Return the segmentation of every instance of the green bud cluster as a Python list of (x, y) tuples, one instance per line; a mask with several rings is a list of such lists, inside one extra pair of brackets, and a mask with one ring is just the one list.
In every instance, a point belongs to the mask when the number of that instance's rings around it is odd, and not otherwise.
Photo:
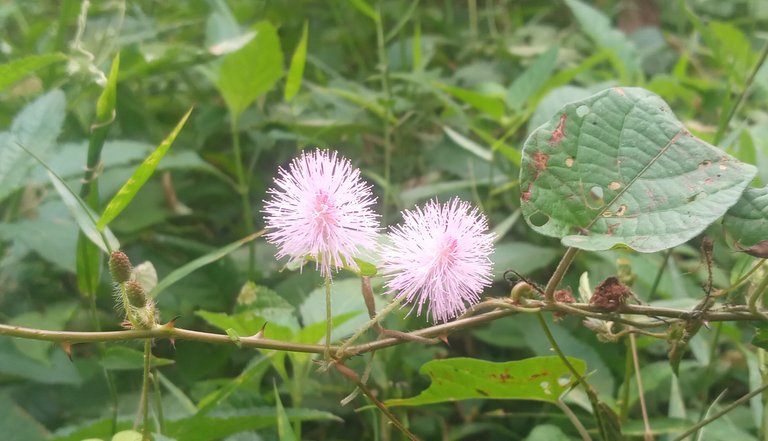
[(108, 266), (109, 266), (110, 275), (115, 283), (124, 283), (129, 281), (131, 276), (132, 266), (130, 261), (127, 255), (121, 251), (118, 250), (111, 253)]

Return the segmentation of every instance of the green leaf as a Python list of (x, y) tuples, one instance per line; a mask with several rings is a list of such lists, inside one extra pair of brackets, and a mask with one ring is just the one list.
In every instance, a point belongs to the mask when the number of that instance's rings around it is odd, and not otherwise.
[(453, 86), (441, 84), (437, 84), (437, 86), (464, 102), (496, 119), (500, 119), (504, 114), (504, 101), (496, 96), (482, 94), (474, 91)]
[(606, 90), (584, 100), (568, 104), (548, 122), (533, 132), (524, 144), (520, 183), (523, 216), (531, 227), (539, 233), (560, 238), (564, 245), (587, 250), (606, 250), (620, 245), (642, 252), (653, 252), (677, 246), (696, 236), (717, 219), (736, 201), (756, 173), (755, 167), (742, 163), (715, 147), (691, 135), (674, 116), (665, 102), (654, 94), (639, 88), (615, 88)]
[(765, 225), (768, 225), (768, 185), (760, 188), (750, 188), (745, 191), (738, 200), (728, 211), (724, 217), (723, 222), (727, 229), (734, 239), (737, 248), (748, 249), (762, 243), (768, 243), (768, 230)]
[(97, 216), (87, 205), (83, 200), (79, 198), (67, 184), (58, 176), (49, 169), (48, 174), (53, 185), (65, 205), (75, 220), (82, 233), (94, 244), (106, 253), (120, 248), (120, 244), (109, 228), (104, 228), (100, 231), (97, 227), (98, 223), (96, 220)]
[(609, 19), (603, 13), (591, 6), (579, 0), (564, 0), (580, 24), (584, 32), (600, 47), (612, 50), (621, 63), (618, 67), (620, 76), (626, 79), (629, 75), (633, 75), (639, 70), (640, 64), (637, 48), (622, 32), (612, 27)]
[(50, 434), (47, 429), (26, 410), (15, 403), (5, 387), (3, 391), (0, 395), (0, 422), (0, 433), (4, 433), (3, 438), (12, 441), (37, 441), (43, 439), (47, 439)]
[(216, 84), (232, 114), (237, 117), (260, 96), (270, 90), (283, 75), (283, 55), (276, 29), (271, 23), (262, 20), (254, 28), (255, 35), (248, 43), (238, 50), (225, 56), (216, 79)]
[(490, 150), (481, 146), (450, 128), (444, 125), (443, 129), (448, 137), (459, 146), (483, 160), (489, 162), (491, 161), (492, 155)]
[(96, 108), (96, 124), (105, 124), (109, 122), (113, 119), (116, 105), (116, 88), (120, 62), (120, 54), (118, 53), (113, 59), (106, 85), (105, 86), (97, 101)]
[(554, 248), (545, 247), (524, 242), (514, 241), (497, 244), (491, 257), (495, 267), (498, 271), (497, 277), (501, 278), (505, 269), (512, 269), (523, 275), (527, 275), (539, 269), (546, 267), (556, 259), (562, 252)]
[(571, 439), (566, 435), (565, 435), (559, 427), (549, 424), (543, 424), (535, 427), (525, 439), (524, 441), (568, 441)]
[(63, 61), (67, 59), (66, 55), (59, 53), (53, 53), (53, 54), (33, 55), (11, 61), (0, 65), (0, 92), (1, 92), (16, 82), (22, 79), (32, 72), (57, 62)]
[[(278, 419), (276, 409), (272, 408), (253, 408), (251, 409), (240, 409), (223, 412), (213, 412), (203, 417), (192, 417), (175, 420), (167, 420), (164, 434), (185, 441), (212, 441), (225, 438), (230, 435), (245, 431), (261, 429), (277, 425)], [(305, 421), (332, 421), (341, 422), (342, 420), (331, 413), (318, 410), (293, 408), (285, 411), (290, 422)]]
[(24, 153), (24, 149), (40, 157), (44, 157), (54, 144), (61, 131), (65, 115), (66, 108), (65, 95), (61, 90), (54, 90), (34, 100), (26, 106), (17, 114), (12, 123), (10, 133), (0, 132), (0, 202), (11, 193), (27, 184), (26, 180), (35, 162)]
[(248, 236), (223, 247), (215, 250), (196, 259), (174, 270), (159, 282), (148, 294), (151, 298), (155, 298), (163, 291), (178, 281), (200, 268), (225, 257), (237, 249), (261, 236), (264, 232), (261, 231)]
[(306, 60), (308, 40), (308, 22), (305, 20), (301, 38), (293, 54), (287, 76), (284, 94), (285, 101), (291, 101), (298, 92), (300, 88), (303, 76)]
[(239, 348), (243, 347), (242, 346), (240, 339), (241, 338), (239, 334), (235, 329), (231, 328), (226, 328), (225, 332), (231, 341)]
[[(111, 370), (139, 370), (143, 369), (144, 352), (124, 346), (110, 346), (104, 353), (99, 363), (106, 369)], [(173, 364), (174, 360), (157, 357), (152, 354), (151, 363), (154, 367)]]
[[(427, 404), (447, 402), (469, 399), (479, 399), (534, 400), (554, 403), (572, 385), (573, 379), (568, 369), (557, 356), (536, 357), (515, 361), (498, 363), (469, 358), (458, 358), (429, 361), (420, 368), (420, 373), (431, 377), (431, 385), (417, 396), (404, 399), (392, 399), (385, 402), (386, 406), (419, 406)], [(583, 376), (587, 364), (582, 360), (569, 357), (569, 360)]]
[(117, 433), (113, 436), (111, 441), (142, 441), (142, 434), (136, 431), (132, 430), (122, 431)]
[(275, 383), (273, 381), (273, 386), (277, 419), (277, 425), (279, 440), (282, 441), (297, 441), (296, 435), (294, 433), (287, 415), (281, 400)]
[(0, 373), (5, 377), (28, 379), (37, 383), (54, 385), (55, 384), (78, 385), (82, 384), (84, 380), (76, 365), (72, 362), (62, 350), (55, 350), (50, 353), (50, 357), (46, 365), (21, 354), (9, 338), (0, 339)]
[[(75, 309), (75, 305), (71, 303), (60, 303), (62, 304), (51, 305), (42, 312), (35, 311), (23, 313), (12, 318), (8, 323), (17, 326), (55, 331), (59, 331), (63, 330), (67, 322), (71, 319)], [(23, 354), (32, 359), (47, 365), (49, 362), (49, 355), (50, 349), (53, 345), (52, 342), (22, 339), (17, 339), (12, 340), (17, 349)]]
[(198, 405), (197, 416), (202, 416), (206, 414), (217, 405), (230, 396), (241, 387), (254, 383), (258, 384), (258, 380), (264, 375), (269, 367), (268, 356), (256, 356), (241, 373), (235, 378), (225, 384), (224, 386), (201, 399)]
[(513, 82), (507, 90), (506, 99), (506, 105), (513, 109), (522, 109), (529, 98), (535, 95), (545, 85), (552, 75), (555, 68), (559, 46), (555, 45), (540, 56), (519, 76)]
[(98, 228), (102, 229), (118, 216), (132, 200), (140, 189), (154, 172), (159, 163), (171, 146), (192, 112), (191, 108), (182, 118), (165, 140), (149, 155), (110, 201), (104, 211), (98, 223)]
[(379, 22), (380, 18), (379, 14), (364, 0), (350, 0), (350, 3), (362, 13), (371, 19), (375, 22)]

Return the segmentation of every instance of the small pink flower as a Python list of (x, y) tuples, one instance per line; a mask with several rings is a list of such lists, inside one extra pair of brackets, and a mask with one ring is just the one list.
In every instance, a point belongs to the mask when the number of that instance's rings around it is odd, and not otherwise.
[(390, 244), (382, 246), (382, 271), (388, 279), (385, 285), (389, 294), (396, 294), (397, 298), (405, 297), (406, 303), (418, 304), (417, 315), (421, 315), (424, 304), (428, 302), (427, 313), (431, 312), (433, 322), (445, 322), (464, 313), (468, 307), (478, 302), (483, 288), (490, 285), (492, 264), (489, 258), (493, 250), (493, 234), (487, 232), (488, 228), (486, 217), (466, 202), (455, 198), (442, 205), (435, 200), (430, 201), (422, 208), (403, 211), (404, 223), (391, 228), (389, 234)]
[(269, 190), (271, 197), (265, 204), (263, 210), (266, 226), (271, 231), (264, 237), (278, 247), (277, 258), (288, 256), (294, 261), (301, 261), (308, 257), (316, 260), (316, 266), (323, 277), (330, 277), (332, 269), (338, 270), (346, 265), (355, 270), (359, 269), (354, 259), (359, 247), (373, 248), (379, 227), (377, 216), (371, 208), (375, 201), (370, 188), (360, 177), (360, 169), (353, 168), (346, 158), (337, 157), (337, 153), (324, 150), (316, 150), (310, 153), (305, 152), (290, 163), (288, 171), (280, 168), (279, 175), (275, 180), (275, 187)]

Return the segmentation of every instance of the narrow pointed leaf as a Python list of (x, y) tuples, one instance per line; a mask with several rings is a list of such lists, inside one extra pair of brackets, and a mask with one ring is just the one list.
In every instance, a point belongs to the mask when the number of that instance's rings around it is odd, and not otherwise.
[(103, 251), (108, 253), (119, 248), (119, 242), (111, 231), (107, 228), (100, 231), (97, 227), (97, 220), (98, 216), (67, 186), (65, 182), (49, 169), (48, 175), (56, 190), (78, 225), (83, 234)]
[[(499, 363), (469, 358), (458, 358), (429, 361), (420, 368), (420, 373), (431, 377), (431, 385), (417, 396), (403, 399), (392, 399), (385, 402), (386, 406), (413, 406), (469, 399), (515, 399), (554, 402), (572, 385), (573, 379), (569, 370), (557, 356), (536, 357), (515, 361)], [(569, 357), (569, 360), (583, 376), (587, 364), (582, 360)]]
[(285, 101), (291, 101), (298, 92), (300, 88), (303, 76), (306, 60), (308, 40), (308, 22), (305, 21), (301, 39), (293, 54), (287, 77), (284, 93), (284, 97)]
[(178, 268), (169, 274), (159, 282), (149, 294), (150, 298), (155, 298), (163, 291), (173, 284), (200, 268), (218, 260), (228, 255), (242, 246), (254, 240), (264, 234), (264, 229), (216, 250), (200, 257)]
[(128, 205), (142, 187), (152, 175), (157, 167), (160, 161), (168, 151), (186, 122), (192, 111), (191, 108), (182, 118), (173, 130), (168, 136), (143, 162), (107, 205), (98, 224), (99, 229), (102, 229), (118, 216)]
[(0, 92), (17, 82), (32, 72), (54, 63), (66, 60), (67, 58), (64, 54), (54, 53), (53, 54), (33, 55), (11, 61), (0, 65)]
[(525, 143), (520, 179), (522, 211), (525, 219), (534, 230), (542, 234), (561, 238), (564, 245), (587, 250), (602, 250), (624, 246), (643, 252), (653, 252), (677, 246), (696, 236), (726, 212), (737, 200), (756, 173), (755, 167), (742, 163), (719, 149), (691, 135), (675, 117), (666, 103), (655, 94), (640, 88), (613, 88), (565, 106), (551, 120), (534, 131)]
[(290, 421), (284, 408), (277, 389), (276, 384), (273, 383), (277, 421), (278, 436), (280, 441), (296, 441), (297, 439), (295, 434), (291, 426)]

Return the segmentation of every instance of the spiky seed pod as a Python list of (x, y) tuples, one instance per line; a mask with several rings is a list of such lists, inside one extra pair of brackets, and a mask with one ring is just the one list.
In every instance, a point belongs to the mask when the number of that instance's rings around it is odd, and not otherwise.
[(115, 283), (123, 283), (129, 281), (130, 279), (132, 268), (131, 262), (126, 254), (118, 250), (111, 253), (109, 261), (109, 270), (112, 278)]
[(129, 280), (125, 285), (127, 297), (130, 305), (135, 308), (141, 308), (145, 307), (147, 303), (147, 299), (146, 294), (143, 288), (139, 282), (135, 280)]

